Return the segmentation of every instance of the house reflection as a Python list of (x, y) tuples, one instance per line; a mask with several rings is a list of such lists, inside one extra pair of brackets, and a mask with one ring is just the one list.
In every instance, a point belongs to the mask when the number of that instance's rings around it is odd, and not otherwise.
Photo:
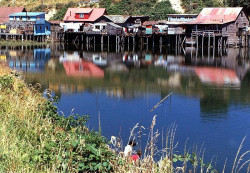
[(229, 49), (224, 52), (225, 53), (220, 52), (215, 56), (213, 58), (209, 57), (209, 54), (200, 56), (194, 53), (195, 49), (192, 50), (187, 48), (186, 53), (185, 60), (177, 60), (179, 59), (168, 55), (167, 59), (164, 63), (166, 67), (169, 72), (178, 72), (184, 74), (188, 73), (197, 75), (201, 82), (204, 83), (214, 85), (225, 85), (240, 86), (241, 81), (249, 70), (250, 68), (250, 62), (248, 57), (247, 59), (247, 52), (242, 52), (242, 50)]
[(39, 72), (44, 71), (45, 67), (45, 65), (50, 58), (50, 49), (46, 49), (40, 48), (39, 49), (35, 49), (31, 51), (31, 50), (24, 53), (20, 51), (15, 50), (9, 51), (8, 55), (8, 59), (9, 67), (14, 68), (12, 69), (20, 70), (26, 72)]
[(72, 54), (66, 53), (61, 57), (60, 58), (60, 62), (62, 63), (65, 70), (67, 76), (82, 77), (87, 77), (100, 78), (104, 78), (104, 70), (103, 70), (94, 64), (92, 62), (81, 59), (78, 52), (73, 52)]

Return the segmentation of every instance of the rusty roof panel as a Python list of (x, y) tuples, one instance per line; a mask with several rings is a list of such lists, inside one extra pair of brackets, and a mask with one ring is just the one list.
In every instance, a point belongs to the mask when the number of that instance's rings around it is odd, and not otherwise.
[(196, 20), (188, 22), (187, 24), (223, 24), (231, 22), (236, 20), (238, 16), (242, 10), (242, 7), (230, 7), (226, 8), (203, 8), (203, 9), (200, 13), (196, 19)]
[(9, 15), (13, 13), (23, 12), (27, 12), (26, 11), (24, 7), (0, 7), (0, 23), (3, 23), (9, 21)]
[(123, 15), (105, 15), (105, 17), (106, 17), (114, 23), (125, 23), (130, 17), (131, 16)]

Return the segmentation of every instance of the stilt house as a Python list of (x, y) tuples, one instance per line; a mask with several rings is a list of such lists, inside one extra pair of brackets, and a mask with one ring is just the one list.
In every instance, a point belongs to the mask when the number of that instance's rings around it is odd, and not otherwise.
[(14, 13), (9, 15), (9, 21), (5, 23), (8, 29), (9, 27), (10, 31), (12, 29), (16, 29), (21, 30), (23, 35), (28, 35), (26, 34), (37, 36), (44, 36), (49, 35), (51, 34), (50, 23), (45, 20), (45, 13), (41, 12), (22, 12), (18, 13)]
[(247, 41), (246, 31), (249, 25), (249, 20), (244, 12), (242, 7), (227, 7), (223, 8), (204, 8), (200, 13), (196, 19), (187, 23), (187, 30), (186, 32), (187, 38), (194, 36), (198, 38), (199, 36), (204, 37), (211, 37), (215, 39), (213, 40), (218, 40), (218, 44), (229, 45), (240, 45), (244, 46)]

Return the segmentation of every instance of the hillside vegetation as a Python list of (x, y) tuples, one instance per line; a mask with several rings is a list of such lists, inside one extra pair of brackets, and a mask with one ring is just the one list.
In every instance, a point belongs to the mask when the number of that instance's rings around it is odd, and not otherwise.
[(35, 8), (36, 10), (39, 6), (41, 7), (43, 6), (47, 8), (48, 9), (54, 8), (57, 4), (66, 4), (72, 1), (76, 3), (80, 1), (78, 0), (15, 0), (15, 2), (14, 4), (12, 0), (2, 0), (2, 2), (0, 4), (2, 6), (13, 6), (24, 7), (29, 11), (34, 11)]
[[(107, 9), (108, 14), (134, 15), (149, 15), (151, 20), (156, 20), (167, 19), (167, 14), (178, 13), (171, 6), (170, 0), (108, 0), (100, 0), (100, 3), (83, 3), (88, 1), (86, 0), (84, 1), (74, 0), (16, 0), (13, 5), (13, 1), (7, 0), (3, 0), (0, 2), (0, 6), (21, 6), (25, 7), (29, 11), (38, 11), (49, 12), (56, 9), (56, 13), (50, 20), (62, 20), (66, 12), (68, 7), (102, 7)], [(181, 0), (181, 4), (186, 13), (198, 13), (205, 7), (222, 7), (229, 6), (231, 7), (242, 6), (247, 14), (250, 15), (250, 0)]]

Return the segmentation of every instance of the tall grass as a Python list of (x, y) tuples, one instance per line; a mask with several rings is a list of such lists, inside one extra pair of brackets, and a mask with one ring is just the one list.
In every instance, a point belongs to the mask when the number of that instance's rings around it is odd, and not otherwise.
[[(154, 116), (149, 130), (148, 138), (144, 153), (144, 154), (139, 161), (134, 161), (130, 158), (125, 158), (123, 154), (119, 154), (115, 161), (111, 163), (115, 172), (124, 173), (128, 172), (139, 173), (145, 173), (149, 172), (158, 173), (187, 173), (185, 172), (194, 173), (216, 173), (221, 172), (212, 166), (216, 164), (214, 157), (208, 162), (204, 161), (205, 154), (205, 150), (203, 144), (199, 147), (197, 144), (190, 148), (188, 150), (185, 143), (184, 153), (182, 154), (176, 151), (178, 144), (175, 140), (176, 131), (177, 127), (174, 123), (170, 125), (166, 132), (165, 142), (165, 146), (161, 151), (156, 147), (159, 135), (158, 130), (154, 130), (156, 123), (156, 116)], [(245, 173), (250, 171), (250, 161), (249, 157), (250, 149), (242, 154), (240, 152), (243, 146), (244, 138), (241, 143), (238, 151), (236, 155), (234, 163), (232, 167), (232, 173), (239, 173), (245, 169)], [(137, 123), (131, 130), (129, 140), (138, 140), (138, 134), (140, 134), (135, 131), (141, 126)], [(159, 160), (154, 160), (155, 156), (161, 156)], [(225, 173), (226, 161), (224, 167), (221, 171)], [(139, 132), (141, 133), (141, 128)], [(162, 136), (162, 141), (164, 138)]]
[(95, 172), (97, 171), (104, 172), (113, 171), (109, 162), (114, 158), (114, 154), (107, 148), (106, 140), (96, 132), (90, 131), (86, 128), (85, 123), (88, 117), (84, 116), (71, 115), (68, 119), (57, 114), (57, 109), (52, 102), (44, 98), (37, 90), (40, 86), (27, 86), (22, 80), (18, 74), (14, 73), (0, 64), (0, 140), (0, 172), (66, 172), (91, 171)]
[[(108, 147), (106, 139), (100, 135), (101, 131), (101, 118), (99, 114), (99, 132), (90, 131), (86, 128), (85, 124), (88, 118), (87, 116), (70, 115), (68, 118), (58, 115), (56, 106), (53, 103), (54, 99), (49, 97), (49, 99), (44, 98), (38, 90), (42, 87), (38, 84), (34, 86), (25, 84), (20, 75), (0, 64), (0, 172), (120, 172), (131, 172), (135, 173), (148, 172), (164, 172), (168, 173), (177, 172), (217, 172), (212, 166), (213, 158), (210, 163), (204, 163), (204, 155), (205, 151), (202, 146), (194, 145), (193, 150), (185, 148), (183, 154), (179, 154), (175, 151), (178, 144), (175, 140), (177, 126), (173, 124), (167, 129), (165, 138), (162, 133), (162, 150), (157, 149), (157, 144), (160, 134), (155, 127), (157, 120), (155, 115), (148, 132), (148, 138), (144, 153), (141, 159), (135, 162), (129, 158), (125, 158), (122, 153), (116, 154)], [(243, 146), (244, 138), (236, 155), (234, 163), (232, 167), (232, 173), (236, 173), (245, 169), (248, 173), (250, 168), (249, 151), (240, 154)], [(130, 134), (129, 140), (135, 140), (140, 141), (145, 128), (136, 123)], [(161, 156), (159, 160), (155, 160), (155, 156)], [(121, 147), (120, 140), (117, 147)], [(48, 89), (47, 96), (51, 95)], [(223, 172), (226, 166), (225, 164)]]

